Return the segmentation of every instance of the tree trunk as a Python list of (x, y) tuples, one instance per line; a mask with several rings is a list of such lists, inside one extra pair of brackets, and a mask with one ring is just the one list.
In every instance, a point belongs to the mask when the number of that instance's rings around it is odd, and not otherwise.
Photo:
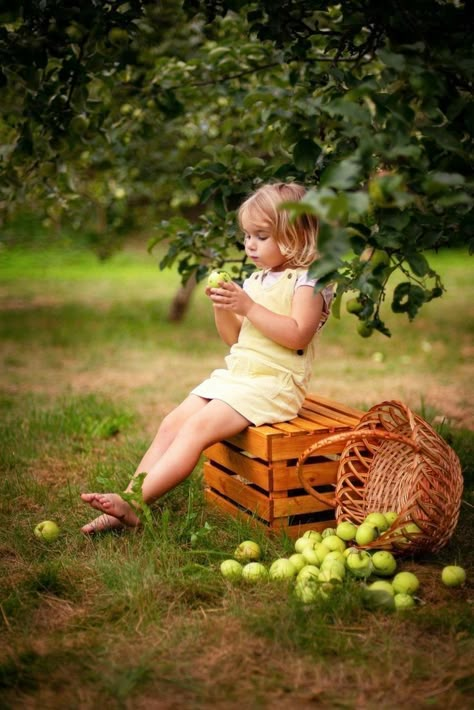
[(172, 301), (168, 314), (168, 320), (172, 322), (179, 322), (184, 318), (189, 306), (192, 294), (196, 286), (196, 279), (194, 275), (192, 275), (185, 284), (180, 287), (176, 293)]

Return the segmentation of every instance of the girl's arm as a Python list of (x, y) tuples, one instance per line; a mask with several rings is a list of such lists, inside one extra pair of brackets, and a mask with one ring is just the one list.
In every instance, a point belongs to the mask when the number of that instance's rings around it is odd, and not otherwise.
[[(238, 339), (242, 323), (243, 317), (230, 310), (225, 310), (221, 308), (214, 302), (214, 317), (216, 328), (220, 337), (228, 346), (232, 346)], [(206, 288), (206, 294), (214, 301), (213, 294), (214, 289)]]
[(214, 303), (216, 314), (221, 311), (243, 317), (247, 317), (252, 324), (264, 335), (282, 346), (295, 350), (304, 349), (312, 339), (319, 325), (323, 310), (323, 298), (320, 293), (315, 294), (312, 286), (302, 286), (296, 289), (293, 299), (291, 312), (290, 316), (280, 315), (254, 302), (248, 294), (239, 286), (233, 282), (223, 284), (209, 294)]

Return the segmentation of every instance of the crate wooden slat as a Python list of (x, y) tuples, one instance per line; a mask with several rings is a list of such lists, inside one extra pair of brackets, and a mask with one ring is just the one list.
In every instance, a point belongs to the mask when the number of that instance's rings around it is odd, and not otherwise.
[(322, 495), (323, 501), (317, 499), (301, 487), (296, 466), (298, 457), (312, 444), (333, 433), (352, 430), (364, 412), (310, 393), (305, 400), (297, 417), (287, 422), (257, 427), (251, 425), (243, 432), (225, 441), (213, 445), (205, 451), (204, 476), (206, 487), (206, 499), (225, 513), (244, 519), (253, 524), (262, 526), (269, 532), (285, 533), (292, 537), (296, 537), (309, 529), (322, 529), (334, 522), (334, 510), (328, 505), (324, 505), (324, 498), (332, 496), (338, 468), (338, 459), (342, 450), (340, 443), (324, 449), (324, 456), (309, 458), (305, 464), (306, 480), (316, 487)]

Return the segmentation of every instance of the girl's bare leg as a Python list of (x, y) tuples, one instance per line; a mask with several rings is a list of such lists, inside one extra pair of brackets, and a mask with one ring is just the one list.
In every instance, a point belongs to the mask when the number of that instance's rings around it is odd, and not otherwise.
[[(249, 424), (247, 420), (226, 404), (217, 400), (210, 401), (192, 395), (164, 419), (156, 437), (137, 468), (134, 476), (141, 472), (147, 473), (142, 486), (144, 502), (151, 502), (173, 488), (192, 472), (203, 450), (210, 444), (239, 432)], [(124, 526), (134, 527), (141, 524), (132, 507), (116, 494), (105, 494), (87, 493), (82, 495), (83, 500), (104, 513), (81, 529), (86, 534)], [(133, 485), (131, 480), (127, 490)]]
[[(177, 432), (186, 420), (206, 405), (208, 401), (194, 395), (190, 395), (164, 418), (152, 443), (140, 462), (126, 490), (131, 490), (134, 479), (139, 473), (146, 472), (151, 468), (165, 451), (173, 440)], [(91, 534), (112, 529), (121, 529), (127, 524), (123, 521), (108, 513), (104, 513), (82, 527), (82, 533)], [(98, 510), (102, 510), (97, 499), (99, 494), (93, 493), (86, 493), (81, 495), (82, 499)]]

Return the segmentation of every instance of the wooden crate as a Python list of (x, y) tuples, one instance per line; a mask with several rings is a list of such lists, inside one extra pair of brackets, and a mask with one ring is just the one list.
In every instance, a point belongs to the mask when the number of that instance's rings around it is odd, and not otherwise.
[[(206, 459), (204, 463), (205, 495), (209, 503), (232, 515), (264, 528), (269, 532), (284, 533), (295, 539), (307, 529), (319, 530), (332, 525), (334, 518), (334, 509), (325, 505), (303, 489), (296, 472), (297, 459), (310, 445), (334, 433), (350, 430), (358, 423), (363, 412), (311, 393), (305, 400), (297, 418), (287, 422), (256, 427), (250, 426), (240, 434), (210, 447), (204, 452)], [(333, 448), (326, 448), (324, 456), (309, 458), (305, 463), (305, 473), (323, 495), (331, 496), (336, 478), (341, 445), (335, 444)]]

